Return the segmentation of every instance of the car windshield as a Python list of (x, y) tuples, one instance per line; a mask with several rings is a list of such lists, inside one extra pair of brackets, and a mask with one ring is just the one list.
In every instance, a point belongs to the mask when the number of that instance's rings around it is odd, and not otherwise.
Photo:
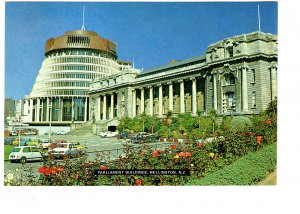
[(14, 152), (18, 152), (22, 149), (20, 148), (15, 148), (11, 151)]

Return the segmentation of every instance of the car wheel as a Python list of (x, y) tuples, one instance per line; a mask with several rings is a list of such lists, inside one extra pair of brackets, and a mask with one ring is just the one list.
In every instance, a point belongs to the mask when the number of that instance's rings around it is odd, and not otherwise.
[(26, 161), (26, 157), (22, 157), (20, 160), (20, 163), (25, 164), (27, 160)]

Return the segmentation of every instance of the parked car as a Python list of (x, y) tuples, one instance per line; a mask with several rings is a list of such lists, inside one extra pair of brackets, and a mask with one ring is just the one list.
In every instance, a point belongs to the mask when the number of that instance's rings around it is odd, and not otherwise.
[(32, 142), (31, 138), (22, 138), (20, 142), (20, 146), (29, 146), (28, 143)]
[(125, 132), (121, 132), (120, 135), (120, 139), (125, 139), (129, 137), (129, 133)]
[(27, 142), (28, 147), (29, 146), (38, 146), (38, 144), (42, 141), (40, 139), (32, 138), (31, 139), (29, 142)]
[(70, 157), (78, 155), (81, 153), (79, 149), (75, 147), (70, 143), (57, 143), (54, 148), (53, 148), (49, 150), (49, 154), (55, 156), (55, 157), (59, 157), (70, 156)]
[[(15, 139), (12, 143), (12, 145), (17, 146), (19, 145), (19, 138), (15, 138)], [(23, 139), (24, 138), (20, 138), (20, 143)]]
[(42, 149), (49, 148), (50, 148), (50, 143), (51, 145), (52, 141), (46, 140), (40, 140), (40, 141), (37, 147)]
[(137, 133), (137, 134), (130, 138), (127, 142), (128, 143), (133, 143), (137, 144), (142, 143), (152, 143), (157, 142), (158, 138), (157, 136), (151, 134), (145, 133)]
[(17, 136), (18, 134), (18, 132), (14, 131), (10, 131), (10, 135), (13, 136)]
[(24, 130), (23, 135), (35, 135), (36, 133), (32, 131), (25, 131)]
[(116, 137), (116, 132), (106, 131), (107, 132), (103, 132), (99, 134), (100, 136), (104, 138), (109, 137)]
[(4, 139), (4, 144), (7, 145), (12, 145), (12, 144), (15, 139), (14, 137), (9, 137)]
[(85, 148), (86, 147), (78, 142), (70, 142), (73, 146), (74, 147), (78, 149), (83, 151)]
[(17, 162), (26, 163), (27, 161), (34, 160), (40, 160), (42, 159), (42, 155), (40, 151), (39, 151), (37, 147), (27, 146), (21, 146), (19, 147), (15, 147), (9, 155), (9, 158), (10, 162)]
[(67, 131), (57, 131), (56, 134), (59, 135), (63, 135), (67, 133)]
[(43, 134), (48, 135), (49, 135), (49, 132), (52, 134), (50, 135), (54, 135), (55, 134), (54, 131), (51, 130), (51, 133), (50, 131), (48, 131)]

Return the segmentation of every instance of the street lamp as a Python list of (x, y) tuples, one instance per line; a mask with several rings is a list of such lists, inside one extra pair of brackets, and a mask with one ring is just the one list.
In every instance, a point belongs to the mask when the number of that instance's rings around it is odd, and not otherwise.
[(19, 146), (20, 146), (20, 142), (21, 136), (20, 138), (21, 128), (21, 116), (19, 113), (19, 121), (18, 119), (19, 123), (19, 127), (18, 136), (19, 140), (18, 138), (19, 142)]
[(49, 136), (49, 143), (51, 140), (51, 128), (52, 114), (52, 99), (51, 102), (49, 106), (50, 111), (49, 126), (49, 134), (48, 132)]

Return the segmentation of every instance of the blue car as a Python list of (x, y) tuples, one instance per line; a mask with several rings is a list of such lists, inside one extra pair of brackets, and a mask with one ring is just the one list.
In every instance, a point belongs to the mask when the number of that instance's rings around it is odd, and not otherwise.
[(5, 138), (4, 140), (4, 144), (7, 145), (12, 145), (12, 142), (16, 139), (12, 137), (8, 137), (10, 138)]
[(32, 141), (31, 140), (30, 138), (25, 138), (21, 140), (20, 145), (21, 146), (27, 146), (27, 143)]

